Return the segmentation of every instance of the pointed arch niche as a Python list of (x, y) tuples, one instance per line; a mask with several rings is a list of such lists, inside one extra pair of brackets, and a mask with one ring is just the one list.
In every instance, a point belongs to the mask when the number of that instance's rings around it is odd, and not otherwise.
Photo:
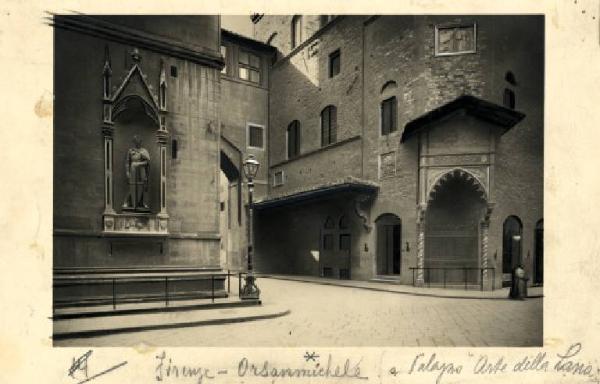
[[(155, 77), (159, 86), (158, 95), (154, 93), (141, 67), (141, 56), (136, 48), (131, 53), (133, 63), (122, 80), (113, 87), (110, 58), (108, 46), (105, 50), (105, 61), (102, 74), (103, 78), (103, 106), (102, 129), (104, 140), (104, 163), (105, 205), (103, 216), (103, 227), (104, 233), (117, 235), (164, 236), (168, 234), (168, 218), (166, 202), (167, 186), (167, 154), (166, 147), (168, 134), (166, 126), (166, 79), (163, 61), (159, 72)], [(135, 175), (141, 175), (132, 177), (132, 149), (139, 146), (147, 163), (141, 171), (136, 168)]]

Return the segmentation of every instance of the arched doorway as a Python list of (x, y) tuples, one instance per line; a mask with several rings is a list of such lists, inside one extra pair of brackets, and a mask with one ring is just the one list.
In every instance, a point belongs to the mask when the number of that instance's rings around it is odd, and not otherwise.
[(220, 178), (219, 182), (220, 194), (220, 232), (221, 236), (220, 251), (220, 264), (221, 268), (234, 269), (240, 269), (244, 264), (242, 258), (244, 255), (240, 253), (241, 245), (241, 205), (240, 174), (238, 169), (227, 155), (223, 152), (220, 153)]
[(522, 262), (522, 221), (516, 216), (508, 216), (504, 222), (503, 227), (503, 244), (502, 253), (503, 257), (502, 262), (503, 282), (503, 286), (507, 286), (510, 285), (511, 275), (513, 269)]
[(432, 190), (426, 213), (425, 242), (426, 240), (424, 267), (425, 265), (424, 282), (429, 283), (454, 283), (461, 282), (477, 283), (479, 279), (479, 246), (479, 229), (486, 207), (486, 198), (485, 191), (477, 179), (467, 172), (459, 170), (455, 170), (442, 176)]
[(543, 284), (543, 251), (544, 247), (543, 240), (543, 219), (541, 219), (536, 223), (535, 232), (535, 257), (534, 274), (534, 283), (539, 285)]
[(395, 214), (383, 214), (375, 220), (377, 235), (377, 243), (376, 247), (377, 257), (377, 266), (376, 271), (377, 275), (399, 275), (401, 271), (401, 220)]

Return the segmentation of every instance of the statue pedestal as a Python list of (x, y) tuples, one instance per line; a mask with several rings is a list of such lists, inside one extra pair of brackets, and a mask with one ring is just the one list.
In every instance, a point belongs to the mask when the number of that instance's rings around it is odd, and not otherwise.
[(105, 234), (124, 235), (150, 235), (163, 236), (168, 235), (168, 216), (163, 214), (156, 215), (143, 213), (134, 213), (124, 212), (119, 214), (115, 213), (105, 213), (103, 216), (103, 231)]

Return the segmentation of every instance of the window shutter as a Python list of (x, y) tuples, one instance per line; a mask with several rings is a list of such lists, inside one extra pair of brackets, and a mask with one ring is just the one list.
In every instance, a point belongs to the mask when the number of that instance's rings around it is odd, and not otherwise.
[(294, 134), (295, 140), (295, 156), (299, 155), (300, 153), (300, 124), (297, 120), (296, 122), (295, 127), (295, 136)]
[(326, 108), (322, 111), (321, 116), (321, 130), (322, 146), (324, 146), (328, 144), (329, 136), (329, 108)]
[(331, 106), (330, 109), (330, 139), (329, 143), (335, 143), (337, 140), (337, 110), (335, 106)]
[(381, 110), (381, 121), (382, 119), (381, 126), (381, 133), (382, 135), (386, 135), (389, 133), (388, 128), (389, 121), (388, 120), (388, 105), (387, 100), (382, 101)]
[(397, 130), (397, 102), (396, 97), (392, 97), (391, 100), (390, 124), (390, 132), (393, 132)]

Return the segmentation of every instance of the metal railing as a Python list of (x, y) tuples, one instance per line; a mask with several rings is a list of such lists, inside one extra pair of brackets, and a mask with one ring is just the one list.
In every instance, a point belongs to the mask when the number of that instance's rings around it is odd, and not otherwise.
[(442, 271), (442, 284), (443, 288), (446, 288), (448, 283), (447, 279), (448, 271), (462, 271), (463, 278), (458, 283), (464, 283), (464, 289), (468, 290), (469, 281), (468, 276), (468, 271), (479, 271), (478, 284), (482, 292), (484, 289), (484, 271), (492, 271), (491, 286), (492, 290), (495, 290), (495, 267), (489, 267), (484, 268), (478, 267), (411, 267), (409, 268), (412, 272), (413, 286), (416, 286), (416, 282), (415, 273), (421, 270), (424, 272), (424, 283), (429, 287), (431, 287), (431, 271)]
[[(101, 305), (112, 304), (113, 309), (117, 309), (117, 304), (132, 302), (132, 297), (119, 296), (117, 293), (117, 287), (129, 283), (159, 283), (164, 282), (164, 291), (161, 296), (157, 293), (150, 293), (146, 295), (141, 295), (135, 298), (142, 301), (164, 301), (166, 308), (172, 300), (193, 299), (209, 299), (214, 303), (216, 298), (221, 298), (224, 296), (216, 295), (215, 280), (221, 277), (226, 277), (226, 288), (227, 294), (225, 297), (229, 297), (231, 290), (231, 277), (238, 275), (238, 295), (241, 293), (243, 276), (248, 272), (241, 272), (233, 273), (229, 270), (225, 273), (179, 274), (135, 276), (121, 276), (81, 278), (68, 279), (55, 277), (53, 284), (54, 289), (63, 287), (76, 286), (83, 286), (93, 284), (110, 284), (111, 288), (111, 295), (110, 299), (105, 297), (99, 298), (81, 297), (78, 303), (66, 301), (54, 300), (54, 307), (58, 306), (62, 307), (92, 305)], [(210, 280), (210, 296), (200, 295), (204, 291), (201, 289), (197, 290), (195, 294), (179, 295), (169, 292), (169, 286), (175, 282), (188, 281), (204, 281)]]

